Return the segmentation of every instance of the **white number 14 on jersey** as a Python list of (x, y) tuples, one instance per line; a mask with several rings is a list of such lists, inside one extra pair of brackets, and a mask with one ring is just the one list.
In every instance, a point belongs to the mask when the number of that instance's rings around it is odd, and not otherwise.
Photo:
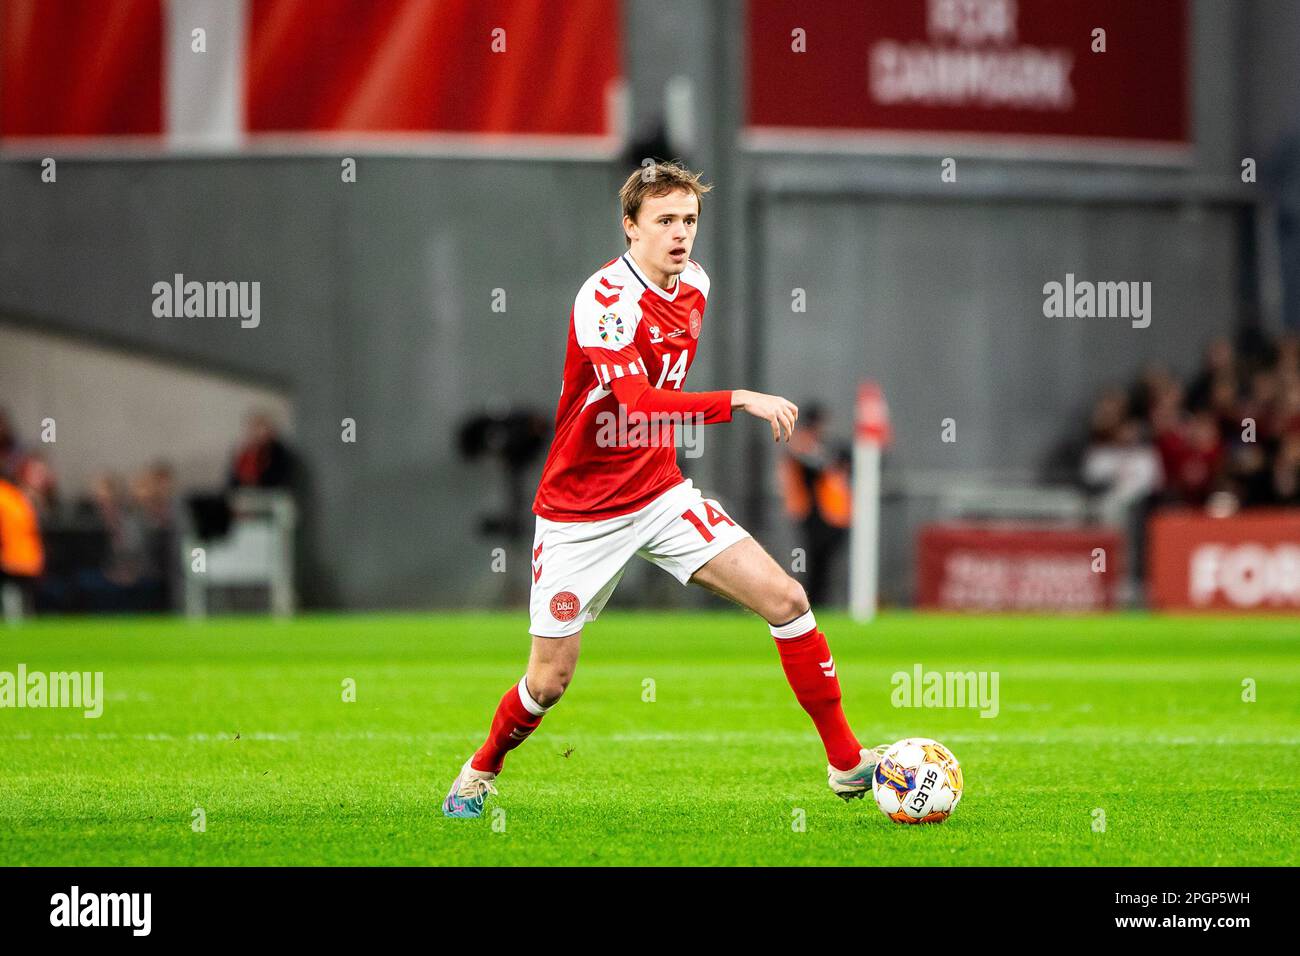
[(672, 357), (668, 352), (663, 355), (663, 367), (655, 388), (663, 388), (666, 379), (674, 382), (673, 389), (680, 390), (686, 372), (687, 358), (687, 352), (684, 350), (678, 353), (678, 359), (670, 371), (669, 366)]

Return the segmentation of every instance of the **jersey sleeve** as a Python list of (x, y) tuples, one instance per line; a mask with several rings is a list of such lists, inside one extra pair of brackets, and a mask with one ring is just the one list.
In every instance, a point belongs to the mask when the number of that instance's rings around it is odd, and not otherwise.
[(574, 303), (574, 329), (577, 343), (592, 365), (602, 385), (609, 387), (618, 379), (638, 376), (645, 382), (647, 373), (645, 365), (634, 343), (635, 332), (640, 319), (639, 312), (629, 295), (624, 295), (621, 288), (604, 279), (593, 279), (584, 285)]
[(688, 392), (651, 387), (645, 377), (616, 380), (612, 383), (611, 388), (619, 402), (627, 407), (629, 412), (699, 414), (704, 415), (703, 424), (727, 423), (732, 420), (731, 390), (699, 392)]

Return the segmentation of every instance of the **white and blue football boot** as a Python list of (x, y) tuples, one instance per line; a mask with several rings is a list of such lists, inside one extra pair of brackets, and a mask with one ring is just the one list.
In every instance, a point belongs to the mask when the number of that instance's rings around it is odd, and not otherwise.
[(840, 771), (828, 764), (828, 784), (835, 794), (845, 800), (860, 799), (867, 793), (871, 791), (873, 774), (888, 745), (879, 745), (873, 748), (864, 748), (860, 751), (862, 759), (858, 766), (848, 771)]
[(498, 792), (494, 784), (497, 774), (473, 769), (467, 760), (452, 785), (443, 803), (442, 809), (445, 816), (453, 818), (478, 818), (482, 815), (486, 799), (489, 794), (496, 795)]

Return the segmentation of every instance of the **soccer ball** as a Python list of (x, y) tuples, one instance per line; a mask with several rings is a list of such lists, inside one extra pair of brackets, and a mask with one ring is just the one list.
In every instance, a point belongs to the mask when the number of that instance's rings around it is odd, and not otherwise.
[(942, 744), (927, 738), (909, 738), (897, 742), (888, 749), (877, 765), (873, 779), (873, 794), (879, 808), (894, 822), (910, 824), (943, 822), (952, 813), (961, 797), (963, 789), (963, 774), (956, 757)]

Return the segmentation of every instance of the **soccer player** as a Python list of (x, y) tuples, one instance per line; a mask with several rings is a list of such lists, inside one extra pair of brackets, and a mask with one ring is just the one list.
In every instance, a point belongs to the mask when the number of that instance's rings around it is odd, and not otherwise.
[(563, 694), (575, 670), (584, 625), (597, 619), (634, 554), (649, 560), (685, 583), (696, 583), (750, 609), (768, 622), (786, 677), (824, 742), (831, 791), (847, 800), (866, 794), (881, 748), (863, 749), (843, 714), (835, 663), (803, 589), (715, 500), (705, 499), (677, 467), (672, 423), (725, 423), (736, 408), (768, 423), (775, 441), (789, 441), (799, 409), (784, 397), (741, 389), (703, 392), (682, 391), (698, 346), (711, 282), (702, 268), (690, 258), (706, 186), (696, 174), (675, 163), (652, 165), (629, 176), (620, 192), (627, 252), (605, 264), (581, 286), (572, 309), (554, 437), (532, 508), (538, 519), (532, 551), (531, 652), (525, 675), (501, 697), (484, 744), (464, 763), (442, 806), (447, 817), (480, 817), (508, 752), (528, 738)]

